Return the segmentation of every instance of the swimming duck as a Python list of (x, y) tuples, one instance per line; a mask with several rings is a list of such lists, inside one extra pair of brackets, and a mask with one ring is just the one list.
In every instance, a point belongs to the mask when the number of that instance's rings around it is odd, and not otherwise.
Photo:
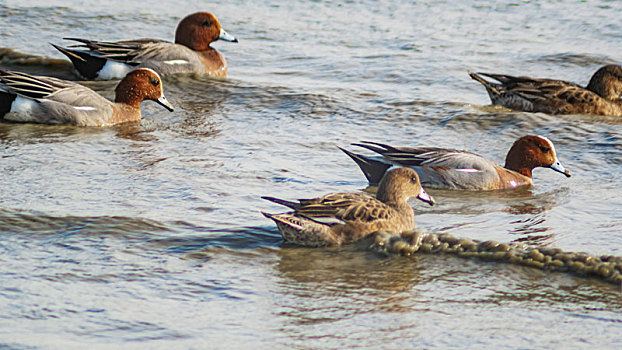
[(413, 210), (407, 202), (407, 198), (414, 197), (433, 205), (434, 201), (421, 186), (418, 175), (414, 170), (407, 168), (397, 168), (389, 171), (381, 178), (375, 198), (363, 193), (331, 193), (318, 198), (289, 201), (272, 197), (261, 198), (292, 208), (292, 212), (277, 214), (261, 213), (276, 223), (283, 238), (286, 242), (305, 246), (331, 246), (344, 244), (358, 240), (379, 230), (398, 232), (414, 228), (415, 223)]
[(64, 38), (82, 43), (73, 47), (80, 47), (80, 50), (65, 48), (52, 44), (57, 49), (71, 60), (76, 70), (81, 77), (91, 80), (104, 80), (117, 79), (126, 75), (131, 70), (144, 67), (153, 69), (163, 76), (178, 73), (193, 73), (206, 74), (216, 77), (224, 78), (227, 74), (227, 64), (224, 56), (210, 45), (213, 41), (220, 40), (232, 42), (239, 42), (236, 38), (225, 31), (216, 17), (208, 12), (199, 12), (186, 16), (178, 25), (175, 35), (175, 43), (156, 39), (142, 39), (107, 42), (76, 38)]
[[(501, 105), (508, 108), (529, 112), (540, 112), (552, 114), (591, 114), (613, 116), (622, 116), (622, 65), (606, 65), (598, 70), (592, 77), (589, 83), (585, 88), (567, 81), (547, 79), (538, 79), (527, 77), (516, 77), (502, 74), (476, 73), (469, 72), (470, 77), (483, 84), (487, 91), (493, 104)], [(482, 76), (490, 77), (500, 83), (496, 83), (487, 81)]]
[(379, 153), (382, 157), (378, 159), (358, 154), (339, 148), (357, 163), (371, 184), (376, 184), (387, 170), (397, 166), (414, 168), (419, 175), (422, 184), (429, 188), (455, 190), (494, 190), (509, 189), (532, 185), (532, 170), (537, 167), (546, 167), (570, 177), (571, 173), (563, 167), (557, 157), (553, 143), (546, 137), (534, 135), (527, 135), (516, 140), (508, 152), (504, 167), (473, 153), (461, 150), (427, 147), (395, 147), (380, 143), (372, 142), (365, 142), (353, 144)]
[(145, 100), (152, 100), (173, 112), (173, 107), (164, 96), (161, 77), (154, 71), (147, 68), (142, 68), (130, 72), (120, 81), (115, 90), (115, 102), (111, 102), (91, 89), (77, 83), (49, 77), (31, 75), (24, 73), (4, 70), (0, 70), (0, 120), (48, 124), (72, 124), (82, 126), (107, 126), (127, 122), (139, 121), (141, 118), (140, 103)]

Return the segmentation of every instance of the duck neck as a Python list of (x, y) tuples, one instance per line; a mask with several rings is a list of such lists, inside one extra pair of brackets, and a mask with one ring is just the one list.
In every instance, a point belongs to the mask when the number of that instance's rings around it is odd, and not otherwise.
[(218, 39), (218, 37), (213, 38), (210, 40), (205, 40), (205, 36), (198, 30), (196, 28), (192, 29), (178, 28), (176, 32), (175, 43), (185, 46), (195, 51), (199, 51), (214, 50), (210, 45), (211, 42)]
[(198, 54), (198, 56), (201, 61), (206, 68), (207, 72), (211, 75), (217, 77), (226, 77), (227, 73), (227, 65), (226, 61), (224, 57), (221, 53), (214, 49), (210, 47), (209, 50), (203, 51)]
[(505, 168), (519, 173), (529, 178), (532, 178), (532, 169), (531, 169), (528, 167), (512, 166), (507, 164), (506, 162)]
[(520, 147), (515, 143), (510, 150), (507, 155), (505, 164), (505, 168), (519, 173), (529, 178), (532, 178), (533, 162), (530, 158), (531, 157), (530, 153), (520, 151)]
[(144, 99), (143, 94), (135, 88), (126, 88), (122, 86), (123, 80), (115, 90), (115, 102), (124, 104), (131, 107), (136, 109), (140, 109), (140, 104)]
[(386, 191), (380, 183), (377, 194), (377, 199), (383, 202), (387, 205), (395, 210), (399, 214), (400, 220), (402, 220), (403, 227), (406, 229), (411, 229), (415, 224), (415, 214), (413, 208), (408, 204), (407, 200), (408, 198), (399, 192), (394, 192)]

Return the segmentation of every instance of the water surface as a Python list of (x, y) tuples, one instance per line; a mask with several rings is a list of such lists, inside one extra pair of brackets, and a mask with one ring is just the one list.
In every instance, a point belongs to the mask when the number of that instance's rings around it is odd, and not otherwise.
[[(414, 4), (406, 1), (310, 2), (276, 2), (258, 1), (195, 3), (107, 1), (8, 1), (0, 3), (0, 46), (26, 54), (55, 59), (23, 62), (0, 60), (2, 67), (75, 79), (62, 56), (46, 43), (63, 43), (62, 36), (114, 40), (149, 37), (172, 40), (177, 21), (194, 10), (215, 12), (226, 30), (240, 39), (239, 44), (215, 43), (229, 61), (229, 78), (222, 80), (192, 76), (165, 78), (164, 89), (176, 112), (170, 113), (153, 103), (144, 102), (142, 123), (108, 128), (84, 128), (0, 123), (0, 344), (9, 348), (380, 348), (482, 348), (616, 348), (622, 344), (620, 288), (599, 281), (526, 268), (442, 256), (380, 257), (359, 247), (309, 249), (283, 245), (276, 229), (259, 211), (275, 212), (282, 209), (258, 198), (263, 195), (300, 199), (335, 191), (362, 191), (367, 183), (356, 165), (336, 148), (364, 139), (399, 145), (465, 148), (501, 163), (513, 141), (525, 134), (541, 134), (554, 141), (561, 162), (574, 174), (569, 179), (548, 169), (536, 169), (532, 189), (489, 193), (430, 191), (438, 203), (434, 208), (413, 200), (418, 227), (432, 233), (448, 232), (461, 237), (546, 245), (594, 254), (622, 255), (622, 137), (619, 118), (580, 115), (554, 116), (516, 112), (490, 106), (485, 90), (467, 76), (467, 70), (563, 78), (583, 85), (602, 64), (621, 63), (622, 3), (614, 1), (563, 1), (498, 3), (457, 1)], [(86, 85), (111, 98), (116, 82), (91, 82)]]

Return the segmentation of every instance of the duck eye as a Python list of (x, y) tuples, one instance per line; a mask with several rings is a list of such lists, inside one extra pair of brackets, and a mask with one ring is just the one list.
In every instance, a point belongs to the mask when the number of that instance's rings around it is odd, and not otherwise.
[(548, 151), (550, 150), (549, 147), (543, 146), (539, 146), (540, 150), (544, 153), (550, 152)]
[(160, 83), (158, 79), (152, 78), (150, 81), (151, 84), (157, 87), (159, 84)]
[(204, 21), (201, 25), (203, 26), (210, 27), (212, 26), (212, 22), (209, 20)]
[(418, 178), (415, 177), (411, 178), (411, 181), (414, 183), (418, 182), (417, 181), (417, 179)]

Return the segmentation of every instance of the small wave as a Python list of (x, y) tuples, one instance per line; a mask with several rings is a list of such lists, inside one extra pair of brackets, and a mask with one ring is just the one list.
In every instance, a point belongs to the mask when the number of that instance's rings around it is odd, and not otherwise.
[(193, 227), (194, 234), (190, 236), (186, 235), (181, 237), (169, 237), (151, 240), (152, 243), (166, 247), (170, 252), (177, 253), (187, 253), (189, 258), (200, 258), (206, 253), (216, 250), (223, 249), (231, 251), (239, 251), (265, 247), (273, 247), (283, 242), (281, 236), (274, 229), (266, 227), (244, 227), (225, 229), (219, 229), (207, 228), (199, 229), (201, 232), (200, 236), (196, 236), (197, 227)]
[(167, 225), (148, 219), (117, 216), (94, 216), (90, 217), (80, 216), (54, 216), (38, 213), (0, 209), (0, 232), (10, 232), (22, 234), (24, 233), (46, 235), (61, 234), (65, 235), (80, 234), (86, 235), (91, 234), (103, 234), (125, 236), (132, 236), (138, 234), (142, 236), (169, 230)]
[(575, 66), (582, 67), (599, 66), (609, 64), (617, 64), (618, 62), (609, 57), (604, 55), (582, 54), (567, 52), (563, 53), (539, 56), (526, 61), (529, 62), (550, 62), (562, 66)]
[(0, 47), (0, 66), (5, 69), (25, 71), (31, 74), (45, 75), (52, 76), (64, 79), (75, 79), (76, 77), (72, 71), (73, 67), (69, 61), (61, 59), (23, 53), (11, 48), (4, 47)]

